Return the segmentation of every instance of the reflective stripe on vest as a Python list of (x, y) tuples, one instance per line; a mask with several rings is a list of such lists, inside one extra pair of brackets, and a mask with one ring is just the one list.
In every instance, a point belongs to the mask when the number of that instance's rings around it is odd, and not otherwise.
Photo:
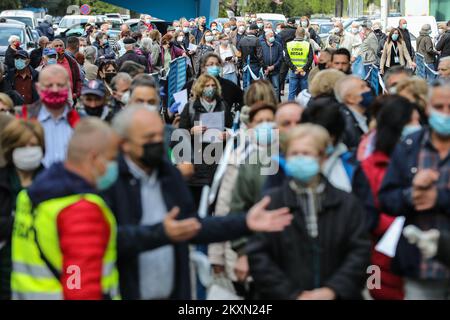
[(306, 41), (294, 40), (287, 43), (287, 52), (293, 65), (297, 67), (297, 68), (301, 68), (305, 66), (308, 60), (309, 51), (310, 45), (310, 43)]
[[(92, 194), (75, 195), (48, 200), (39, 204), (34, 211), (26, 190), (22, 190), (18, 195), (12, 240), (12, 262), (11, 287), (13, 299), (63, 299), (63, 287), (59, 279), (57, 279), (40, 255), (39, 247), (52, 267), (61, 273), (63, 257), (60, 249), (57, 225), (57, 219), (60, 212), (64, 209), (83, 199), (95, 204), (101, 209), (110, 229), (110, 238), (103, 259), (101, 284), (103, 296), (113, 299), (119, 299), (119, 289), (118, 272), (116, 266), (116, 224), (114, 216), (103, 200), (98, 195)], [(77, 272), (76, 268), (66, 271), (70, 278)], [(39, 248), (35, 240), (35, 233), (38, 241)], [(74, 284), (68, 282), (68, 286)]]

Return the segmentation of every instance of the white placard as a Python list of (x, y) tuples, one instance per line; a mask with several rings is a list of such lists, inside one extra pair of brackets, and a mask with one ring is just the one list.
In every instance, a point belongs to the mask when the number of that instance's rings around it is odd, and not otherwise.
[(395, 219), (383, 236), (377, 244), (375, 250), (388, 256), (392, 258), (395, 256), (396, 250), (403, 228), (405, 221), (405, 217), (401, 216)]

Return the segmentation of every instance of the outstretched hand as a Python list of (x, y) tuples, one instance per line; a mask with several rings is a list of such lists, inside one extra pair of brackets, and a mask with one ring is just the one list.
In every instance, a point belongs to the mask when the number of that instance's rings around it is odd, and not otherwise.
[(253, 206), (249, 211), (247, 215), (247, 225), (249, 229), (255, 232), (278, 232), (284, 230), (284, 228), (290, 224), (293, 218), (293, 217), (290, 213), (289, 208), (282, 208), (274, 210), (268, 210), (266, 209), (270, 202), (270, 197), (267, 196)]

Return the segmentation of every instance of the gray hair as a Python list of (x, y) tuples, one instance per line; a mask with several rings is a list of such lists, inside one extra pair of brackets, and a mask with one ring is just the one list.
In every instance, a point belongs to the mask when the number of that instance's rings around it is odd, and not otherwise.
[(126, 73), (122, 72), (119, 72), (111, 81), (110, 85), (113, 90), (117, 89), (116, 88), (117, 82), (122, 81), (129, 83), (131, 86), (132, 80), (132, 79), (130, 75)]
[(159, 117), (159, 114), (155, 108), (155, 110), (151, 109), (146, 106), (139, 104), (133, 104), (128, 106), (122, 110), (113, 118), (112, 123), (112, 128), (114, 132), (124, 139), (128, 138), (129, 129), (132, 125), (135, 114), (141, 111), (145, 111), (153, 113)]
[(428, 99), (431, 99), (433, 92), (435, 88), (445, 88), (448, 90), (450, 90), (450, 80), (445, 78), (441, 78), (436, 80), (431, 83), (430, 89), (428, 92)]
[(334, 88), (334, 92), (336, 99), (339, 103), (344, 103), (344, 100), (348, 93), (350, 91), (354, 88), (352, 82), (358, 80), (362, 80), (358, 77), (353, 75), (348, 75), (341, 79), (337, 82)]
[(11, 35), (8, 40), (8, 42), (10, 45), (14, 42), (16, 41), (20, 41), (20, 38), (16, 35)]
[(91, 46), (87, 46), (84, 52), (85, 58), (87, 60), (93, 64), (95, 63), (97, 55), (97, 50), (95, 47)]
[(151, 51), (152, 46), (153, 42), (151, 38), (147, 37), (144, 37), (141, 41), (141, 45), (142, 49), (148, 52)]
[(450, 56), (446, 56), (446, 57), (441, 58), (439, 63), (446, 62), (450, 61)]
[(40, 44), (44, 41), (49, 42), (49, 41), (48, 37), (44, 36), (40, 36), (42, 37), (39, 37), (38, 42), (38, 44)]

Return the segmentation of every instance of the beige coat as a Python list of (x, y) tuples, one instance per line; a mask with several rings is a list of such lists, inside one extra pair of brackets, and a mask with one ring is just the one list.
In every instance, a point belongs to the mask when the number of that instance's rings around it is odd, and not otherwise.
[[(386, 41), (385, 45), (384, 46), (383, 51), (380, 62), (380, 71), (383, 75), (385, 68), (386, 67), (390, 68), (391, 58), (391, 51), (393, 46), (393, 42), (391, 41)], [(403, 42), (398, 42), (398, 48), (400, 63), (403, 66), (410, 67), (408, 68), (412, 67), (412, 61), (406, 46)]]

